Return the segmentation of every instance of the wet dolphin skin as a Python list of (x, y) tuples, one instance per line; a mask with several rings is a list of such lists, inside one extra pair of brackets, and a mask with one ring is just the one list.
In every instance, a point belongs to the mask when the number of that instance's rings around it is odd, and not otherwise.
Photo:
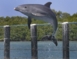
[(39, 4), (23, 4), (18, 6), (14, 8), (16, 11), (20, 12), (25, 15), (28, 16), (28, 26), (30, 29), (30, 26), (32, 18), (39, 20), (42, 20), (49, 23), (53, 26), (53, 31), (52, 35), (48, 36), (49, 38), (47, 39), (51, 39), (55, 44), (57, 47), (57, 40), (55, 38), (55, 34), (57, 30), (58, 25), (56, 16), (52, 11), (50, 8), (51, 2), (47, 2), (47, 3), (43, 5)]

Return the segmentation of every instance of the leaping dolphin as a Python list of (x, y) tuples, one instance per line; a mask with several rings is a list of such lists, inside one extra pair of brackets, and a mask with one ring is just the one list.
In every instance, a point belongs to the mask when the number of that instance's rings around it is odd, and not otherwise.
[(55, 38), (55, 34), (57, 30), (58, 25), (56, 16), (52, 11), (50, 8), (51, 2), (47, 2), (45, 5), (37, 4), (24, 4), (17, 6), (19, 7), (14, 8), (15, 10), (20, 12), (28, 16), (28, 26), (30, 29), (31, 20), (32, 18), (45, 21), (46, 22), (50, 23), (53, 27), (53, 31), (52, 35), (50, 35), (48, 39), (51, 39), (55, 44), (57, 47), (57, 40)]

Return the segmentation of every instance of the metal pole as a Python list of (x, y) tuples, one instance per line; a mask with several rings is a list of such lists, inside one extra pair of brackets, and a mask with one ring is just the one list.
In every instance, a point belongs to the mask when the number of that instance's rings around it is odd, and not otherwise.
[(38, 59), (38, 58), (37, 54), (38, 56), (37, 51), (37, 28), (36, 24), (31, 24), (30, 28), (31, 26), (31, 51), (32, 59)]
[(63, 59), (69, 59), (69, 26), (68, 22), (64, 22), (63, 24), (62, 22), (63, 34)]
[(4, 59), (10, 59), (10, 26), (9, 25), (5, 25), (4, 28)]

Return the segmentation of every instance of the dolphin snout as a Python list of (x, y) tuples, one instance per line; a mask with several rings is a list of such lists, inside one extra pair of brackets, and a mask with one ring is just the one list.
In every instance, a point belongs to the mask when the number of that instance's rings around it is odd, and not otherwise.
[(19, 11), (19, 8), (17, 7), (15, 7), (14, 10)]

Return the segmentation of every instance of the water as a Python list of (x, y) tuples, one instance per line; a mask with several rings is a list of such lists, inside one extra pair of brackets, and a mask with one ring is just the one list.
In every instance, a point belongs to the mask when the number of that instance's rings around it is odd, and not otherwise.
[[(63, 59), (62, 56), (63, 55), (62, 52), (62, 42), (60, 41), (58, 41), (58, 46), (55, 46), (53, 42), (49, 41), (51, 42), (47, 41), (39, 41), (38, 44), (38, 59)], [(31, 42), (27, 42), (29, 41), (25, 42), (11, 42), (10, 45), (11, 43), (10, 47), (11, 51), (10, 49), (10, 58), (13, 59), (31, 59)], [(70, 44), (70, 59), (77, 59), (77, 42), (75, 41), (71, 41)], [(4, 49), (3, 51), (4, 47), (4, 43), (2, 42), (0, 42), (0, 59), (3, 59), (4, 57)]]

